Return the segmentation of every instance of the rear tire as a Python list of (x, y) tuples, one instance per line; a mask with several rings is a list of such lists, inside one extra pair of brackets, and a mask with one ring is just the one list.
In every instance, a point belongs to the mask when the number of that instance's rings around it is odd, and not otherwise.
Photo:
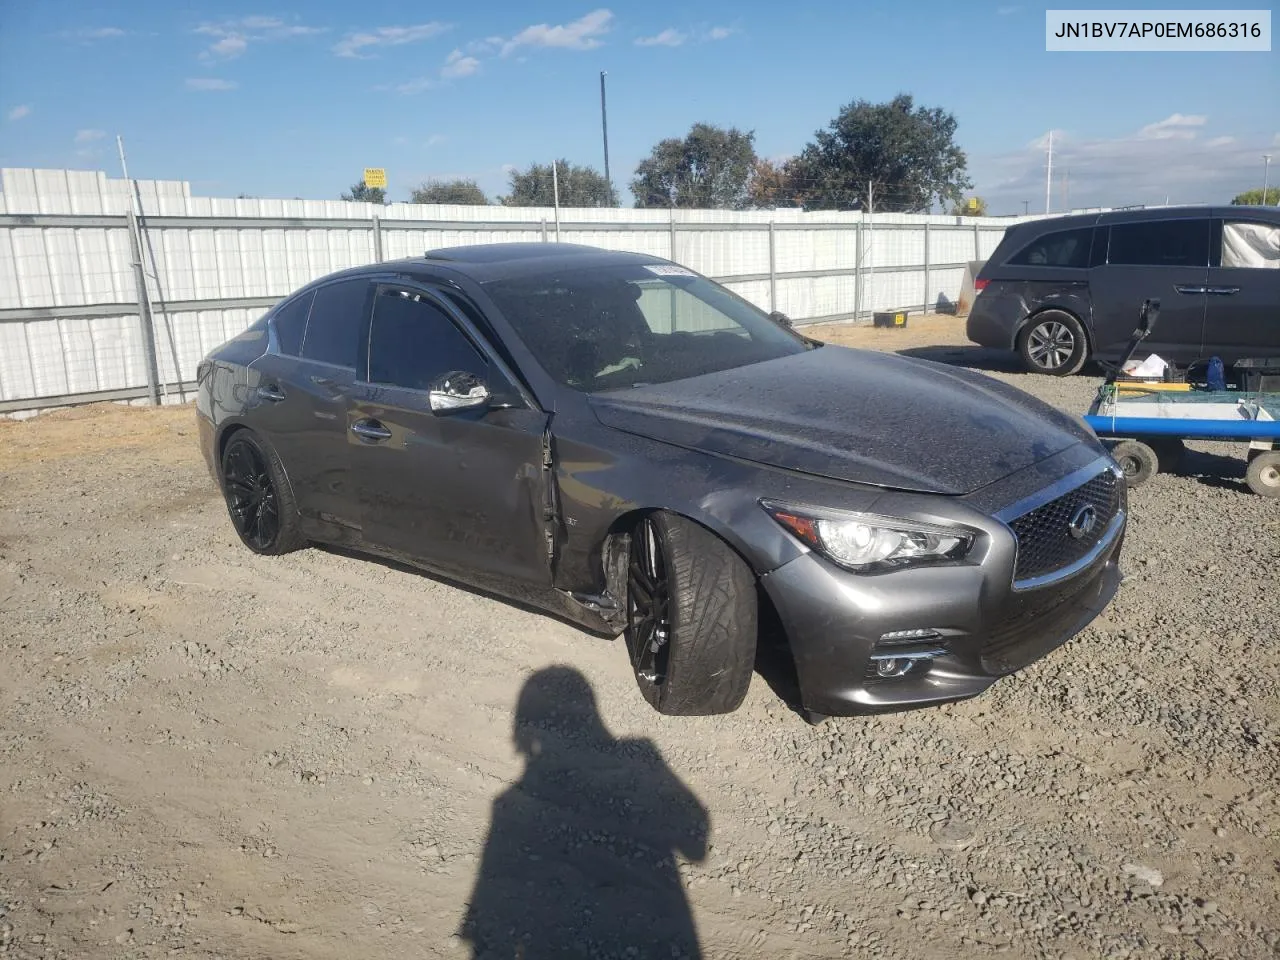
[(245, 546), (259, 555), (280, 555), (300, 549), (308, 543), (301, 532), (296, 502), (278, 453), (268, 440), (246, 429), (240, 429), (227, 441), (221, 460), (222, 489), (232, 523)]
[(1272, 498), (1280, 497), (1280, 451), (1261, 451), (1249, 462), (1246, 474), (1246, 482), (1250, 490), (1259, 495)]
[(1159, 469), (1159, 459), (1155, 451), (1148, 444), (1135, 440), (1123, 440), (1110, 450), (1112, 458), (1122, 467), (1128, 487), (1136, 487), (1150, 479)]
[(1083, 328), (1077, 319), (1063, 310), (1047, 310), (1033, 316), (1017, 336), (1017, 349), (1028, 372), (1057, 376), (1068, 376), (1077, 373), (1083, 366), (1088, 356), (1087, 342)]
[(632, 533), (628, 570), (627, 626), (624, 634), (636, 681), (645, 698), (658, 712), (669, 715), (711, 715), (733, 712), (742, 702), (750, 685), (756, 653), (758, 621), (755, 577), (742, 559), (710, 531), (678, 515), (658, 511), (645, 517)]

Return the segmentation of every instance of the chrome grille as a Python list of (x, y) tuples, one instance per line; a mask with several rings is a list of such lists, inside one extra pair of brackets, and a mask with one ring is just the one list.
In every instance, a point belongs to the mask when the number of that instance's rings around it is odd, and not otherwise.
[[(1107, 469), (1065, 494), (1012, 520), (1009, 524), (1017, 538), (1015, 580), (1027, 580), (1060, 570), (1081, 559), (1099, 542), (1121, 505), (1122, 482), (1111, 469)], [(1074, 537), (1071, 528), (1072, 519), (1085, 506), (1093, 507), (1094, 521), (1092, 528), (1084, 535)]]

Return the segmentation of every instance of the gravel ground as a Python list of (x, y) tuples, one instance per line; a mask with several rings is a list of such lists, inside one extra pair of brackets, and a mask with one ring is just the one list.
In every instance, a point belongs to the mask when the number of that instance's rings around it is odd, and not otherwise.
[[(192, 409), (107, 406), (0, 424), (0, 956), (15, 957), (385, 957), (539, 956), (540, 935), (561, 938), (556, 955), (615, 957), (823, 957), (1272, 958), (1280, 951), (1280, 710), (1276, 640), (1280, 506), (1244, 490), (1242, 449), (1198, 444), (1181, 475), (1162, 475), (1133, 493), (1124, 587), (1108, 611), (1074, 641), (975, 700), (945, 708), (808, 725), (758, 676), (741, 711), (725, 718), (667, 719), (652, 713), (633, 686), (621, 644), (391, 566), (313, 548), (281, 559), (256, 558), (239, 545), (197, 453)], [(907, 330), (825, 327), (822, 337), (977, 366), (1076, 413), (1086, 408), (1097, 378), (1047, 379), (1016, 373), (1005, 357), (966, 345), (955, 319), (912, 319)]]

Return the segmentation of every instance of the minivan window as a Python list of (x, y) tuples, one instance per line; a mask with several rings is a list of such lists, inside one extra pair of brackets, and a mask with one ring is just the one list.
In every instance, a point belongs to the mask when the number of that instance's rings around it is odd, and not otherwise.
[(1114, 265), (1143, 265), (1180, 267), (1207, 266), (1209, 257), (1210, 219), (1157, 220), (1111, 225), (1108, 263)]
[(1053, 232), (1038, 237), (1011, 258), (1008, 264), (1023, 266), (1044, 266), (1074, 268), (1084, 268), (1089, 266), (1091, 244), (1093, 231), (1091, 227)]
[(354, 369), (359, 331), (362, 323), (370, 285), (369, 280), (357, 279), (338, 282), (318, 288), (311, 310), (302, 347), (302, 356), (307, 359)]
[(1280, 269), (1280, 225), (1251, 222), (1228, 222), (1223, 223), (1222, 233), (1221, 266), (1226, 267), (1265, 269)]
[(302, 343), (314, 295), (314, 291), (308, 291), (285, 304), (277, 310), (272, 319), (276, 334), (278, 346), (281, 353), (293, 356), (300, 355)]
[(369, 382), (387, 384), (409, 389), (426, 390), (435, 379), (453, 371), (464, 371), (486, 379), (489, 365), (447, 313), (420, 292), (392, 288), (380, 290), (375, 300), (369, 343)]

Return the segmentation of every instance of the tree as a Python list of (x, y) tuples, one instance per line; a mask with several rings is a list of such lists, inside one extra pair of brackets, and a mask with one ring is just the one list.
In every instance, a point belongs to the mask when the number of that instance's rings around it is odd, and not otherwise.
[(1251, 189), (1238, 195), (1230, 202), (1234, 205), (1272, 205), (1280, 203), (1280, 185), (1268, 188), (1265, 199), (1262, 188)]
[(792, 183), (792, 160), (787, 160), (779, 164), (766, 159), (758, 159), (754, 165), (748, 188), (748, 198), (750, 206), (757, 209), (771, 209), (784, 206), (793, 206), (797, 204), (796, 191)]
[(955, 203), (949, 212), (951, 216), (986, 216), (988, 212), (987, 202), (979, 196), (970, 196), (963, 201)]
[(631, 187), (637, 207), (670, 207), (716, 209), (743, 209), (750, 206), (749, 185), (757, 160), (754, 148), (754, 133), (696, 123), (684, 139), (668, 138), (654, 146), (649, 157), (638, 165)]
[[(558, 180), (559, 205), (563, 207), (618, 207), (617, 193), (600, 172), (591, 167), (574, 165), (562, 159), (557, 161), (555, 176)], [(510, 193), (498, 201), (506, 206), (552, 206), (555, 198), (552, 164), (534, 164), (524, 171), (513, 170), (510, 174)]]
[(425, 182), (411, 192), (410, 203), (431, 203), (477, 205), (487, 205), (489, 200), (474, 179), (457, 179), (446, 181), (432, 179)]
[(973, 185), (966, 174), (966, 155), (953, 141), (957, 123), (954, 116), (938, 108), (915, 107), (912, 95), (900, 94), (888, 103), (874, 104), (862, 99), (845, 105), (827, 128), (819, 131), (794, 162), (793, 181), (808, 209), (846, 209), (872, 202), (876, 211), (927, 212), (935, 200), (958, 203), (964, 191)]
[(374, 203), (375, 204), (385, 204), (385, 189), (377, 187), (368, 187), (363, 179), (351, 187), (350, 192), (341, 195), (342, 200)]

